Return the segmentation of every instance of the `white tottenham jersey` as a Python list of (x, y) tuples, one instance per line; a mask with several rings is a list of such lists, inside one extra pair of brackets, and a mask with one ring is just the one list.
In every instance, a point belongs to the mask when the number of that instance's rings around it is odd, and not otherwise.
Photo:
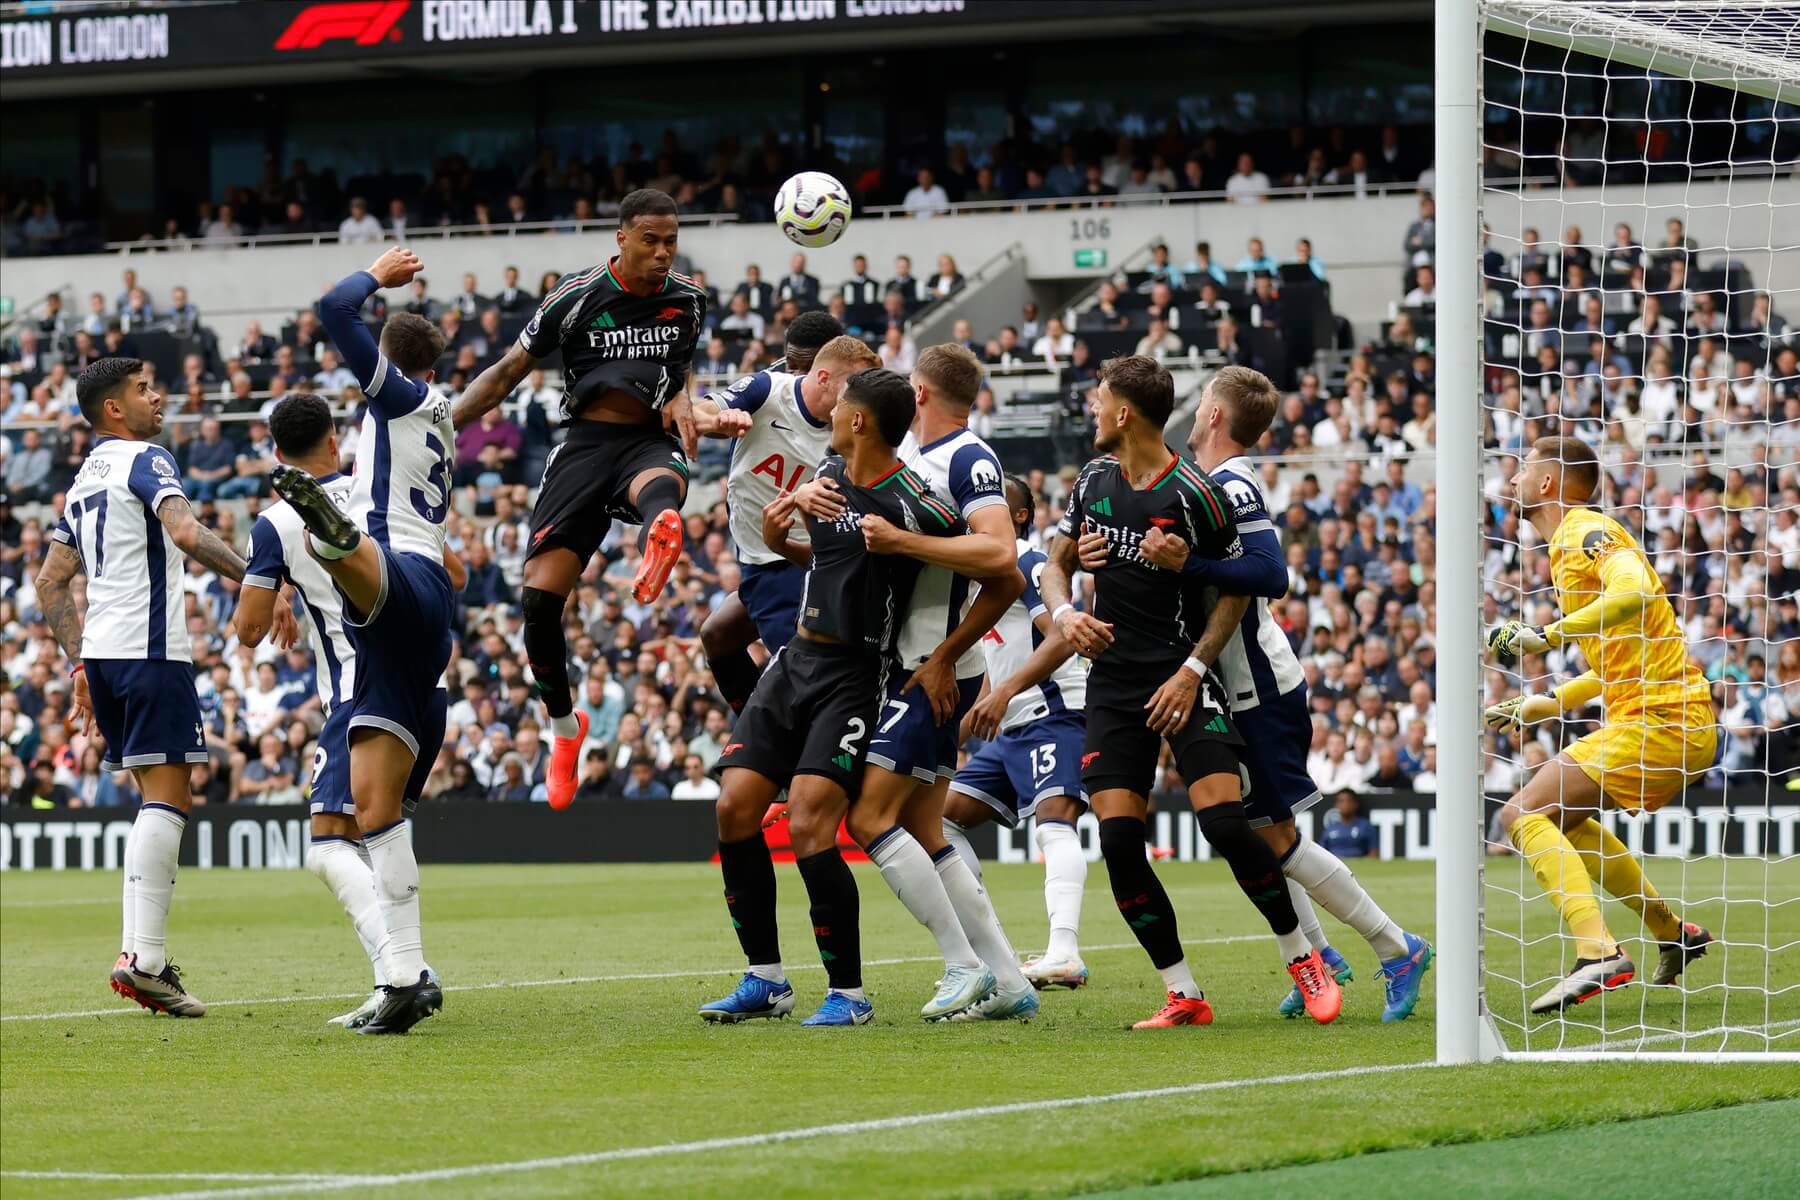
[[(965, 520), (981, 508), (1005, 504), (1002, 468), (996, 455), (981, 438), (965, 428), (922, 446), (910, 432), (897, 451), (899, 458), (925, 479), (940, 498), (947, 498)], [(945, 569), (927, 565), (920, 572), (907, 619), (899, 637), (900, 660), (908, 668), (922, 664), (960, 623), (978, 587), (969, 580)], [(978, 642), (955, 664), (958, 679), (978, 678), (986, 667)]]
[[(307, 549), (304, 525), (295, 511), (284, 501), (279, 500), (263, 510), (252, 526), (244, 586), (278, 590), (284, 580), (293, 583), (309, 613), (312, 629), (310, 641), (316, 658), (318, 693), (327, 713), (351, 696), (354, 684), (355, 654), (344, 628), (341, 596), (327, 572)], [(354, 483), (350, 476), (332, 474), (318, 479), (331, 500), (342, 509), (348, 508)]]
[[(730, 527), (740, 563), (760, 565), (787, 561), (767, 548), (762, 533), (762, 510), (781, 491), (791, 491), (812, 478), (817, 466), (829, 452), (830, 422), (813, 418), (803, 401), (803, 377), (771, 368), (739, 379), (727, 389), (708, 394), (717, 404), (752, 414), (751, 431), (735, 440), (727, 484)], [(797, 522), (790, 532), (790, 541), (804, 546), (808, 541), (803, 522)]]
[[(1026, 584), (1023, 594), (979, 644), (985, 659), (990, 688), (1016, 674), (1044, 640), (1035, 625), (1035, 619), (1047, 611), (1038, 589), (1047, 558), (1024, 540), (1016, 540), (1018, 565)], [(1072, 654), (1050, 677), (1014, 696), (1001, 720), (1002, 732), (1017, 729), (1055, 713), (1084, 709), (1087, 678), (1084, 658)]]
[(445, 520), (449, 510), (455, 439), (450, 400), (431, 391), (426, 384), (407, 378), (383, 356), (379, 358), (373, 382), (363, 390), (370, 401), (359, 434), (349, 515), (359, 527), (393, 551), (416, 553), (441, 562), (446, 538)]
[[(1234, 713), (1253, 709), (1306, 685), (1303, 672), (1284, 631), (1275, 622), (1268, 599), (1253, 598), (1238, 629), (1222, 651), (1216, 665), (1223, 676)], [(1257, 472), (1243, 455), (1226, 461), (1208, 473), (1230, 499), (1239, 535), (1248, 546), (1253, 538), (1273, 540), (1276, 556), (1280, 556), (1279, 536), (1269, 516)]]
[(183, 590), (184, 556), (158, 518), (156, 509), (167, 497), (184, 495), (175, 461), (167, 450), (151, 443), (104, 436), (95, 444), (67, 493), (64, 514), (50, 535), (79, 552), (87, 578), (87, 606), (81, 651), (83, 658), (192, 661)]

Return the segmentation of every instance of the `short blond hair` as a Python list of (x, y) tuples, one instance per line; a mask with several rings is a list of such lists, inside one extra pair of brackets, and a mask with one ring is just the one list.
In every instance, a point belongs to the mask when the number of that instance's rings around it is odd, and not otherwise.
[(1215, 375), (1210, 385), (1214, 396), (1225, 409), (1229, 434), (1234, 442), (1245, 447), (1254, 446), (1268, 429), (1279, 407), (1281, 395), (1267, 375), (1248, 367), (1232, 365), (1223, 368)]
[(880, 366), (879, 357), (875, 351), (859, 338), (846, 334), (837, 336), (826, 343), (815, 353), (813, 361), (815, 365), (827, 359), (847, 367), (849, 372)]
[(919, 353), (913, 372), (950, 401), (965, 408), (972, 407), (982, 383), (983, 371), (981, 362), (967, 347), (954, 343), (944, 343), (927, 348)]

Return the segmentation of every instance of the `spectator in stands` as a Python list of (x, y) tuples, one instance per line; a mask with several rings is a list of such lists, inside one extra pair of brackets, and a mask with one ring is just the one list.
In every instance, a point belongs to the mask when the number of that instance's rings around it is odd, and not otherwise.
[(840, 285), (840, 293), (853, 319), (878, 307), (884, 290), (879, 282), (868, 274), (868, 264), (865, 255), (858, 254), (853, 257), (851, 276)]
[(1101, 282), (1094, 306), (1083, 313), (1077, 319), (1078, 327), (1084, 330), (1121, 331), (1129, 327), (1131, 318), (1119, 308), (1120, 293), (1116, 284), (1110, 280)]
[(702, 358), (696, 361), (694, 369), (697, 374), (704, 376), (724, 376), (730, 373), (734, 365), (728, 356), (727, 348), (724, 340), (715, 334), (708, 341)]
[(493, 306), (501, 315), (509, 317), (522, 316), (531, 312), (537, 306), (537, 297), (519, 286), (519, 269), (515, 266), (509, 265), (503, 269), (503, 286), (493, 298)]
[(4, 481), (8, 498), (15, 503), (34, 503), (48, 501), (50, 497), (49, 486), (53, 464), (53, 456), (49, 447), (43, 443), (39, 429), (27, 426), (20, 435), (19, 447), (8, 455), (4, 469)]
[(1134, 353), (1141, 356), (1161, 358), (1182, 353), (1185, 346), (1180, 336), (1171, 331), (1165, 317), (1153, 316), (1150, 320), (1147, 333), (1138, 341)]
[[(502, 476), (511, 475), (511, 464), (516, 463), (523, 445), (523, 436), (518, 426), (504, 411), (502, 406), (485, 411), (480, 420), (463, 428), (457, 435), (455, 483), (459, 486), (473, 486), (484, 469), (490, 469), (496, 464), (502, 464)], [(483, 463), (483, 453), (491, 450), (493, 462)]]
[(1067, 331), (1060, 317), (1051, 316), (1046, 322), (1044, 333), (1032, 344), (1031, 353), (1033, 357), (1057, 365), (1066, 362), (1073, 353), (1074, 337)]
[(234, 459), (235, 476), (222, 482), (215, 491), (218, 499), (233, 499), (268, 495), (268, 477), (276, 463), (273, 441), (269, 435), (266, 418), (248, 422), (248, 438)]
[(156, 320), (156, 314), (146, 290), (140, 287), (133, 287), (128, 293), (126, 303), (120, 311), (117, 325), (126, 332), (139, 331), (149, 328)]
[(1253, 157), (1249, 152), (1238, 154), (1236, 170), (1225, 183), (1225, 190), (1230, 201), (1240, 205), (1261, 203), (1267, 200), (1270, 186), (1269, 176), (1256, 169)]
[(198, 308), (191, 302), (186, 288), (178, 285), (171, 289), (171, 302), (167, 317), (172, 332), (183, 337), (193, 336), (200, 327), (200, 314)]
[(763, 317), (751, 309), (750, 299), (745, 292), (740, 291), (731, 296), (729, 315), (718, 323), (717, 328), (721, 333), (732, 334), (759, 340), (764, 336), (765, 324)]
[(1210, 276), (1205, 276), (1199, 290), (1199, 298), (1197, 304), (1203, 315), (1214, 320), (1232, 315), (1231, 304), (1223, 297), (1220, 285)]
[(1158, 194), (1163, 190), (1150, 177), (1150, 169), (1148, 163), (1140, 159), (1133, 163), (1126, 178), (1115, 189), (1118, 195), (1149, 195)]
[(882, 344), (876, 350), (882, 366), (902, 374), (910, 374), (916, 362), (917, 354), (916, 346), (905, 334), (903, 327), (898, 324), (890, 324), (886, 329)]
[(1260, 273), (1253, 277), (1250, 311), (1250, 323), (1253, 328), (1269, 327), (1278, 329), (1282, 315), (1282, 306), (1271, 275)]
[(369, 212), (366, 199), (361, 196), (351, 198), (348, 215), (340, 222), (338, 229), (339, 240), (347, 244), (364, 244), (382, 241), (384, 233), (381, 222)]
[(1403, 239), (1403, 252), (1409, 265), (1416, 268), (1433, 265), (1435, 255), (1435, 200), (1429, 192), (1419, 199), (1419, 216), (1409, 224)]
[(1377, 840), (1373, 825), (1362, 813), (1360, 802), (1353, 791), (1346, 789), (1339, 792), (1334, 802), (1334, 810), (1325, 820), (1319, 836), (1320, 844), (1340, 858), (1355, 858), (1368, 857), (1376, 852)]
[(241, 336), (233, 355), (242, 362), (251, 363), (261, 362), (273, 356), (277, 345), (274, 339), (264, 334), (260, 325), (256, 320), (252, 319), (246, 322)]
[(1384, 173), (1372, 167), (1365, 152), (1359, 148), (1351, 152), (1347, 162), (1343, 165), (1332, 169), (1324, 175), (1323, 182), (1330, 185), (1349, 188), (1351, 197), (1361, 199), (1371, 195), (1376, 185), (1388, 178)]
[(746, 300), (750, 311), (766, 320), (773, 313), (776, 302), (775, 291), (773, 287), (761, 279), (759, 265), (750, 264), (745, 267), (745, 278), (734, 291), (734, 296), (743, 296)]
[(1234, 270), (1252, 276), (1259, 274), (1273, 275), (1277, 269), (1277, 265), (1272, 257), (1267, 254), (1263, 240), (1259, 237), (1251, 236), (1247, 242), (1246, 253), (1235, 266)]
[(514, 191), (508, 195), (506, 202), (506, 211), (500, 223), (504, 225), (522, 225), (535, 221), (535, 216), (530, 210), (526, 197), (520, 192)]
[(319, 364), (320, 369), (313, 377), (313, 383), (322, 392), (335, 394), (340, 393), (347, 387), (359, 386), (353, 371), (343, 365), (335, 347), (326, 347), (321, 353)]
[(215, 499), (222, 484), (230, 479), (235, 469), (237, 450), (235, 444), (224, 438), (222, 424), (216, 417), (206, 416), (200, 423), (200, 437), (187, 444), (183, 475), (185, 488), (191, 500), (204, 501)]
[(422, 317), (435, 323), (439, 320), (442, 314), (441, 305), (429, 297), (429, 284), (424, 276), (416, 276), (413, 280), (408, 298), (401, 306), (401, 311)]
[(1435, 308), (1436, 299), (1434, 269), (1429, 266), (1420, 266), (1415, 273), (1415, 286), (1407, 292), (1402, 302), (1407, 308)]
[(32, 203), (29, 214), (20, 226), (29, 254), (48, 254), (56, 252), (60, 247), (62, 228), (59, 220), (47, 201), (39, 200)]
[(1139, 292), (1149, 292), (1158, 284), (1166, 284), (1172, 289), (1181, 289), (1186, 279), (1186, 273), (1172, 263), (1168, 246), (1163, 242), (1159, 241), (1151, 246), (1151, 259), (1145, 278), (1137, 287)]
[(1025, 348), (1021, 346), (1018, 331), (1015, 327), (1009, 325), (1003, 327), (986, 349), (985, 359), (990, 365), (1003, 366), (1014, 366), (1022, 364), (1026, 361)]
[(789, 272), (777, 290), (777, 299), (783, 302), (792, 300), (804, 311), (820, 308), (820, 280), (806, 271), (807, 261), (804, 253), (796, 252), (791, 256)]
[(901, 297), (908, 315), (929, 301), (929, 296), (922, 283), (912, 273), (912, 259), (906, 255), (898, 255), (895, 261), (895, 275), (888, 280), (884, 288), (884, 294), (897, 294)]
[(1294, 263), (1307, 267), (1314, 277), (1321, 282), (1327, 280), (1325, 265), (1313, 252), (1312, 244), (1309, 238), (1302, 237), (1296, 240)]
[(477, 276), (469, 271), (462, 276), (461, 289), (447, 307), (456, 311), (464, 321), (474, 321), (483, 309), (490, 306), (490, 299), (477, 291)]
[(957, 268), (954, 258), (946, 253), (938, 256), (936, 273), (926, 282), (926, 290), (931, 299), (938, 300), (946, 298), (963, 287), (965, 282), (964, 276)]
[(720, 794), (720, 784), (708, 777), (706, 764), (700, 755), (690, 751), (683, 760), (683, 779), (672, 788), (670, 795), (673, 800), (694, 800), (709, 801), (716, 800)]
[(927, 217), (949, 211), (950, 201), (943, 187), (936, 182), (932, 170), (927, 167), (920, 167), (915, 178), (915, 184), (906, 194), (902, 202), (903, 210), (916, 217)]

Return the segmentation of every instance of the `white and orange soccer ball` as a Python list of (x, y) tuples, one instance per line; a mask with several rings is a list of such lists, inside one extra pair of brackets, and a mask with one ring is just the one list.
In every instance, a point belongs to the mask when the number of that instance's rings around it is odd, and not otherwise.
[(848, 191), (840, 181), (826, 173), (807, 171), (794, 175), (785, 182), (777, 193), (773, 208), (775, 221), (789, 241), (808, 248), (820, 248), (834, 243), (847, 228), (852, 214), (852, 202)]

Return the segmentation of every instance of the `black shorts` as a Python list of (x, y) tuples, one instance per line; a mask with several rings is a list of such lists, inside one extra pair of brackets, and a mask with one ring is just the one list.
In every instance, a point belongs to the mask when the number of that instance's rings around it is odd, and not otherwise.
[[(1128, 679), (1096, 671), (1090, 673), (1085, 704), (1087, 725), (1082, 760), (1082, 781), (1090, 796), (1107, 789), (1126, 789), (1141, 797), (1150, 795), (1157, 775), (1161, 736), (1148, 728), (1146, 703), (1179, 664), (1166, 669), (1133, 672)], [(1178, 733), (1167, 739), (1185, 785), (1215, 774), (1241, 775), (1239, 747), (1244, 743), (1229, 713), (1224, 689), (1210, 672), (1202, 681), (1197, 710)]]
[(533, 509), (528, 557), (555, 546), (572, 550), (585, 565), (605, 537), (614, 518), (636, 525), (641, 516), (629, 497), (632, 483), (641, 473), (659, 468), (671, 470), (685, 482), (690, 467), (677, 439), (666, 433), (659, 424), (631, 425), (578, 419), (570, 424), (567, 440), (552, 449), (546, 462), (540, 491)]
[(881, 657), (875, 653), (815, 642), (797, 635), (765, 668), (714, 768), (718, 772), (734, 767), (749, 769), (784, 787), (795, 775), (820, 775), (838, 784), (852, 800), (856, 797), (869, 740), (883, 698)]

